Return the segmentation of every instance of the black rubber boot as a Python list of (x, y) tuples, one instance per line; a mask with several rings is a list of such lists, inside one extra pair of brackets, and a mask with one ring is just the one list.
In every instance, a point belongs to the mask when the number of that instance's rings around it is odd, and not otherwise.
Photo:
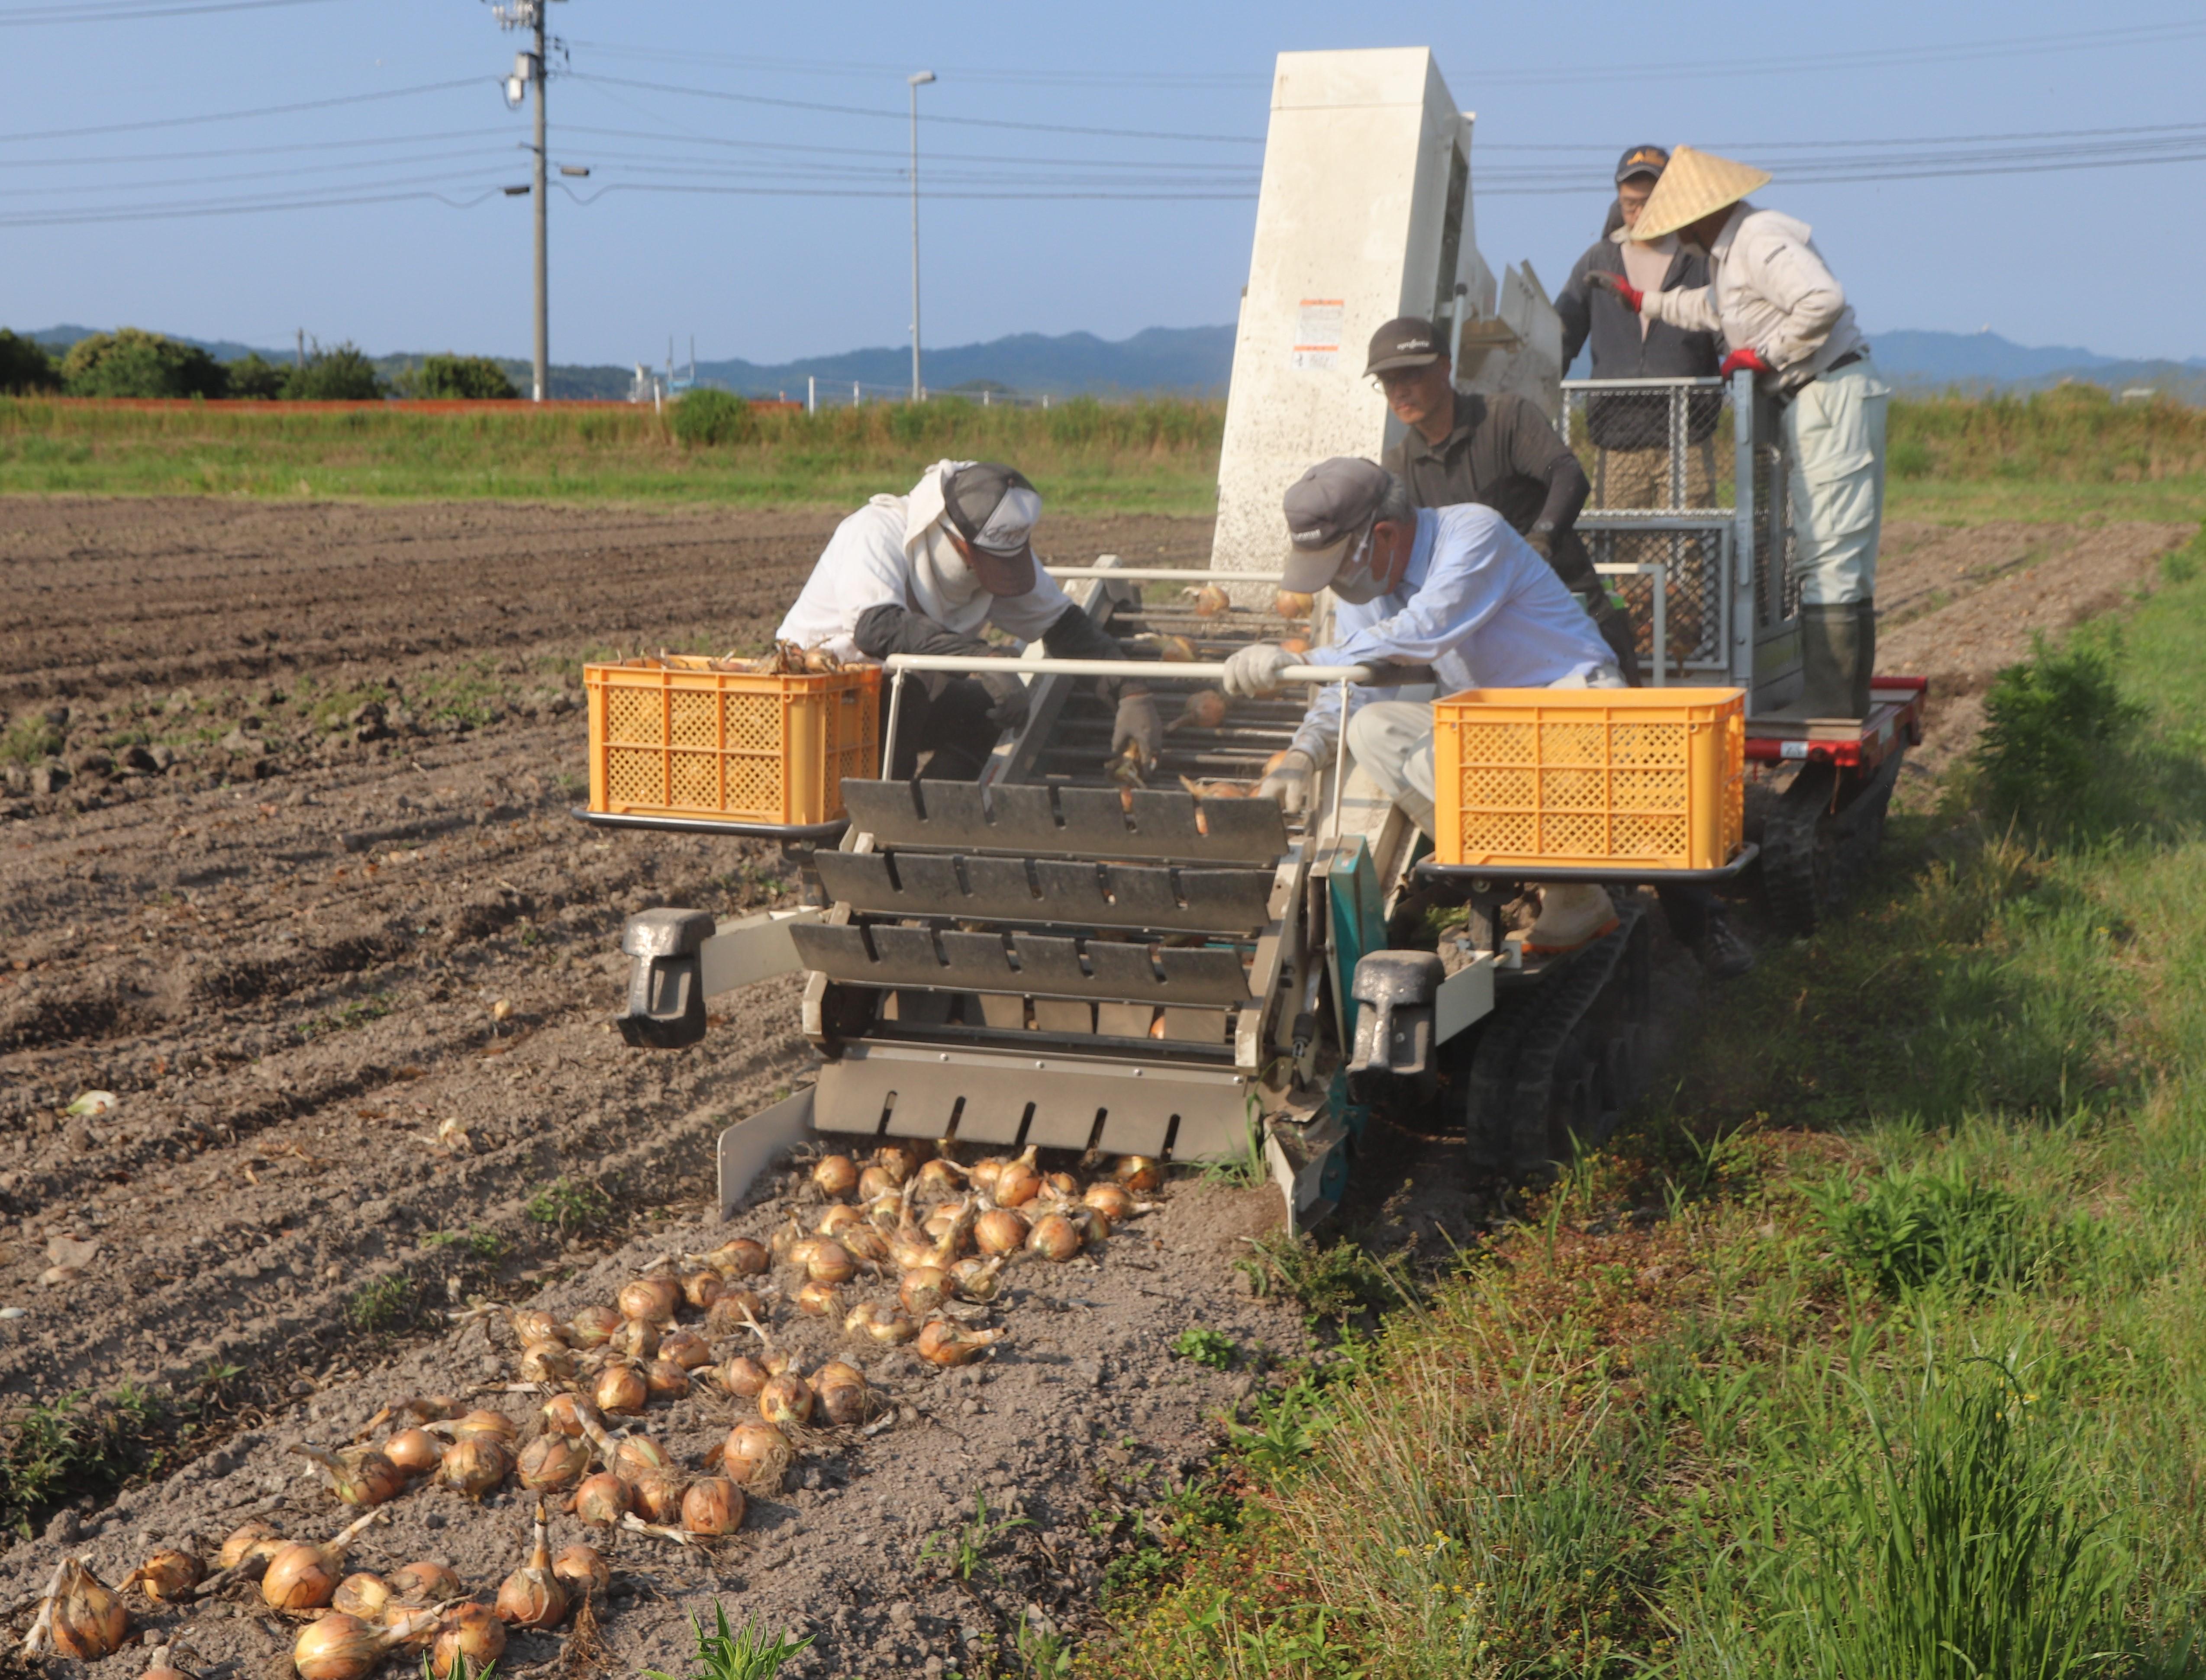
[(1852, 709), (1850, 715), (1866, 718), (1870, 706), (1876, 644), (1875, 606), (1873, 598), (1854, 604), (1857, 615), (1851, 692)]
[(1858, 718), (1866, 715), (1868, 664), (1859, 644), (1863, 603), (1847, 603), (1835, 605), (1802, 605), (1799, 610), (1804, 673), (1802, 688), (1796, 702), (1782, 709), (1782, 715), (1796, 718), (1820, 719)]

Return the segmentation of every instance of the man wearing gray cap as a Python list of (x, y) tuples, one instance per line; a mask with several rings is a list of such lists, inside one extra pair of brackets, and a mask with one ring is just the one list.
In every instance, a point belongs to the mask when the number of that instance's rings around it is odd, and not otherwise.
[[(1277, 692), (1282, 670), (1295, 664), (1431, 666), (1443, 694), (1470, 688), (1624, 688), (1625, 680), (1606, 641), (1554, 572), (1494, 509), (1474, 503), (1417, 509), (1398, 477), (1368, 460), (1338, 456), (1309, 468), (1283, 500), (1290, 540), (1281, 587), (1309, 594), (1329, 587), (1336, 599), (1331, 644), (1300, 655), (1264, 642), (1238, 650), (1226, 660), (1222, 682), (1228, 694), (1255, 698)], [(1428, 835), (1436, 831), (1433, 706), (1395, 694), (1384, 698), (1354, 696), (1346, 742), (1358, 766)], [(1318, 762), (1330, 752), (1341, 728), (1339, 691), (1321, 687), (1281, 763), (1259, 789), (1291, 812), (1308, 809)], [(1668, 889), (1663, 897), (1674, 931), (1711, 974), (1724, 978), (1751, 967), (1752, 956), (1738, 939), (1712, 894)], [(1605, 891), (1596, 886), (1547, 886), (1528, 949), (1563, 950), (1595, 936), (1613, 919)]]
[[(1041, 497), (1023, 474), (1001, 463), (943, 461), (930, 468), (907, 496), (879, 495), (840, 523), (775, 639), (826, 650), (845, 660), (882, 660), (897, 653), (1005, 658), (1017, 652), (1017, 642), (1040, 639), (1053, 658), (1124, 658), (1120, 642), (1097, 626), (1034, 562), (1030, 535), (1042, 509)], [(998, 733), (1023, 720), (1026, 686), (1009, 670), (971, 678), (928, 671), (907, 682), (891, 777), (910, 777), (922, 754), (932, 754), (927, 771), (934, 779), (977, 779)], [(1145, 686), (1130, 676), (1100, 680), (1099, 689), (1115, 706), (1113, 754), (1135, 745), (1144, 762), (1154, 761), (1162, 747), (1162, 725)], [(1017, 640), (1011, 645), (988, 642), (981, 633), (991, 624)]]

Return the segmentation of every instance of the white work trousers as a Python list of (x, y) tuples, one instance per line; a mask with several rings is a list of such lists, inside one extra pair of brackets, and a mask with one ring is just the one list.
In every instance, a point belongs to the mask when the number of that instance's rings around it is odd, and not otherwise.
[[(1356, 710), (1347, 725), (1347, 746), (1356, 764), (1363, 768), (1374, 783), (1428, 836), (1436, 833), (1434, 718), (1432, 705), (1413, 701), (1372, 701)], [(1622, 688), (1628, 686), (1618, 667), (1611, 664), (1548, 686), (1559, 688)]]
[(1884, 492), (1887, 413), (1891, 390), (1866, 357), (1802, 386), (1783, 411), (1783, 432), (1790, 463), (1788, 491), (1802, 605), (1838, 605), (1873, 598)]

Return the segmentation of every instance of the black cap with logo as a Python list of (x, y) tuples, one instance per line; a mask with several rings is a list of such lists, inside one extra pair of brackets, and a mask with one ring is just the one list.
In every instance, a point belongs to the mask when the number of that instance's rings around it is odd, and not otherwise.
[(1404, 316), (1380, 325), (1370, 341), (1366, 375), (1430, 366), (1447, 354), (1444, 339), (1431, 320)]
[(1614, 180), (1617, 185), (1637, 177), (1658, 180), (1669, 162), (1668, 152), (1662, 148), (1653, 146), (1637, 146), (1627, 149), (1622, 155), (1617, 166)]

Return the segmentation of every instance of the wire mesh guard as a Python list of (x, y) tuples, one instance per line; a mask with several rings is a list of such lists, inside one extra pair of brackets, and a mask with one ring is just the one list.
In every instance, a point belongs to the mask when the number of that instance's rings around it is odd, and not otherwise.
[(614, 813), (699, 816), (753, 823), (804, 825), (831, 820), (842, 814), (841, 782), (875, 775), (879, 673), (872, 669), (801, 676), (714, 672), (697, 660), (585, 666), (585, 685), (590, 699), (591, 807)]

